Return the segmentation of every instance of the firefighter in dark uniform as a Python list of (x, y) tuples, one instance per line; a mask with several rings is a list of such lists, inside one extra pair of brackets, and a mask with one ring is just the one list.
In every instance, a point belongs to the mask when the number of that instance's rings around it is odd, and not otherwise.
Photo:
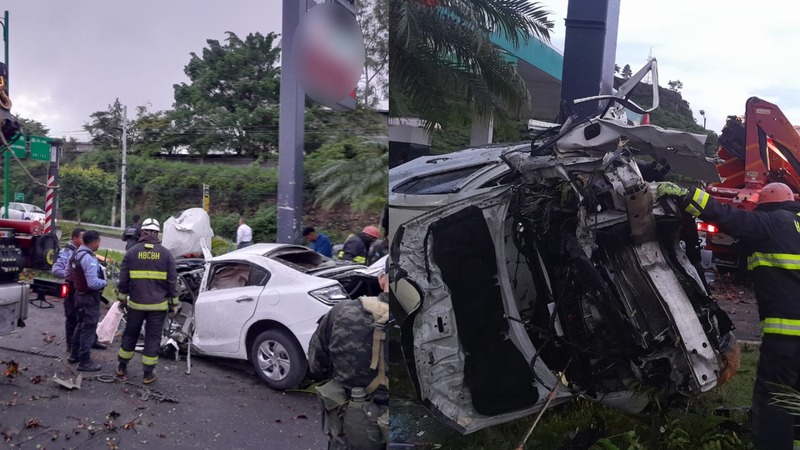
[(705, 191), (695, 188), (688, 190), (671, 183), (659, 183), (658, 194), (679, 197), (681, 202), (680, 207), (693, 216), (716, 225), (724, 232), (740, 240), (746, 252), (751, 253), (747, 260), (749, 269), (752, 274), (762, 328), (762, 340), (751, 409), (756, 449), (779, 450), (797, 448), (800, 443), (797, 432), (800, 421), (786, 410), (772, 404), (772, 394), (780, 389), (781, 385), (800, 390), (800, 300), (796, 297), (800, 291), (800, 203), (794, 201), (794, 194), (786, 184), (771, 183), (764, 186), (759, 196), (757, 208), (751, 212), (717, 202)]
[(348, 260), (360, 264), (367, 264), (368, 254), (373, 241), (380, 238), (380, 232), (377, 227), (369, 225), (363, 228), (362, 232), (350, 236), (345, 243), (341, 251), (339, 251), (337, 257), (342, 260)]
[(329, 449), (382, 450), (388, 446), (388, 389), (386, 325), (389, 319), (388, 296), (388, 277), (385, 271), (378, 278), (383, 292), (377, 297), (362, 297), (356, 300), (338, 302), (321, 320), (309, 344), (309, 368), (314, 378), (331, 380), (317, 388), (317, 394), (321, 402), (323, 417), (323, 426), (329, 438)]
[(66, 278), (70, 279), (75, 290), (74, 300), (78, 319), (72, 340), (71, 353), (68, 359), (69, 363), (79, 362), (78, 371), (100, 371), (102, 366), (93, 362), (91, 358), (91, 350), (96, 340), (96, 329), (99, 321), (102, 290), (108, 285), (94, 252), (100, 247), (100, 236), (98, 232), (89, 230), (83, 234), (83, 243), (70, 257), (68, 267), (65, 274)]
[(127, 251), (122, 262), (118, 287), (118, 299), (127, 309), (127, 319), (118, 356), (119, 364), (116, 370), (117, 376), (125, 376), (128, 364), (133, 357), (136, 343), (143, 324), (145, 325), (145, 343), (142, 358), (142, 362), (144, 374), (143, 383), (148, 384), (157, 381), (154, 369), (157, 363), (163, 328), (167, 313), (171, 307), (175, 313), (179, 309), (176, 264), (173, 255), (161, 245), (158, 236), (160, 229), (158, 221), (149, 217), (143, 221), (141, 228), (141, 236), (138, 243)]

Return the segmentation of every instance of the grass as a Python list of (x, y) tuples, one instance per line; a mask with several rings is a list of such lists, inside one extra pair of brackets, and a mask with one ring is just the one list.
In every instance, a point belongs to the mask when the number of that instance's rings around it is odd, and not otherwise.
[[(751, 449), (745, 409), (750, 405), (758, 355), (758, 347), (743, 345), (740, 369), (728, 383), (705, 394), (681, 399), (670, 405), (652, 405), (642, 414), (630, 415), (583, 398), (579, 398), (545, 412), (524, 448), (529, 449), (664, 449), (668, 450), (689, 449)], [(516, 449), (535, 419), (531, 416), (463, 436), (434, 420), (425, 421), (418, 418), (433, 415), (416, 402), (414, 390), (404, 365), (396, 358), (392, 358), (390, 366), (390, 381), (392, 388), (392, 431), (411, 422), (406, 436), (396, 435), (392, 438), (417, 444), (416, 448), (431, 449), (497, 450)], [(390, 350), (390, 355), (400, 355), (399, 348), (395, 351)]]

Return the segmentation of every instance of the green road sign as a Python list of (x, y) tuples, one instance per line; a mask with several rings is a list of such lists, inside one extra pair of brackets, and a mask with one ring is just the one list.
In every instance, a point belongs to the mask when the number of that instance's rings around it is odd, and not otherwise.
[(24, 202), (24, 193), (15, 192), (14, 195), (14, 201), (19, 202)]
[(23, 159), (26, 157), (26, 148), (25, 135), (20, 135), (20, 137), (12, 144), (10, 146), (13, 152), (18, 158)]
[(50, 143), (51, 139), (47, 137), (39, 136), (30, 136), (30, 155), (31, 159), (46, 161), (50, 161)]

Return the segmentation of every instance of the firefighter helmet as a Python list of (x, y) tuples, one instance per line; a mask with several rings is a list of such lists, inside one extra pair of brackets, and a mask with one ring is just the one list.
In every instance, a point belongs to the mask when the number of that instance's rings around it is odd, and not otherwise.
[(142, 231), (147, 230), (151, 231), (160, 232), (160, 225), (158, 221), (156, 219), (148, 218), (143, 221), (141, 228)]
[(794, 201), (794, 193), (785, 183), (775, 183), (769, 183), (762, 188), (759, 198), (759, 204), (782, 202), (789, 201)]
[(363, 228), (362, 233), (377, 239), (380, 238), (380, 232), (377, 227), (373, 226), (370, 225)]

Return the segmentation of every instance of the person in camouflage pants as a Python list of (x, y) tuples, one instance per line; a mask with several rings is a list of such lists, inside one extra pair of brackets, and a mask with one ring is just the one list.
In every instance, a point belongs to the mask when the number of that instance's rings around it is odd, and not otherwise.
[[(309, 365), (312, 376), (318, 379), (332, 380), (319, 388), (318, 393), (323, 405), (323, 425), (329, 437), (329, 449), (339, 449), (378, 450), (387, 448), (388, 420), (388, 375), (386, 371), (388, 355), (384, 326), (388, 320), (388, 275), (384, 272), (378, 277), (383, 292), (377, 297), (363, 297), (359, 299), (339, 302), (322, 318), (311, 340), (309, 350)], [(331, 395), (325, 394), (326, 390), (335, 392)]]

